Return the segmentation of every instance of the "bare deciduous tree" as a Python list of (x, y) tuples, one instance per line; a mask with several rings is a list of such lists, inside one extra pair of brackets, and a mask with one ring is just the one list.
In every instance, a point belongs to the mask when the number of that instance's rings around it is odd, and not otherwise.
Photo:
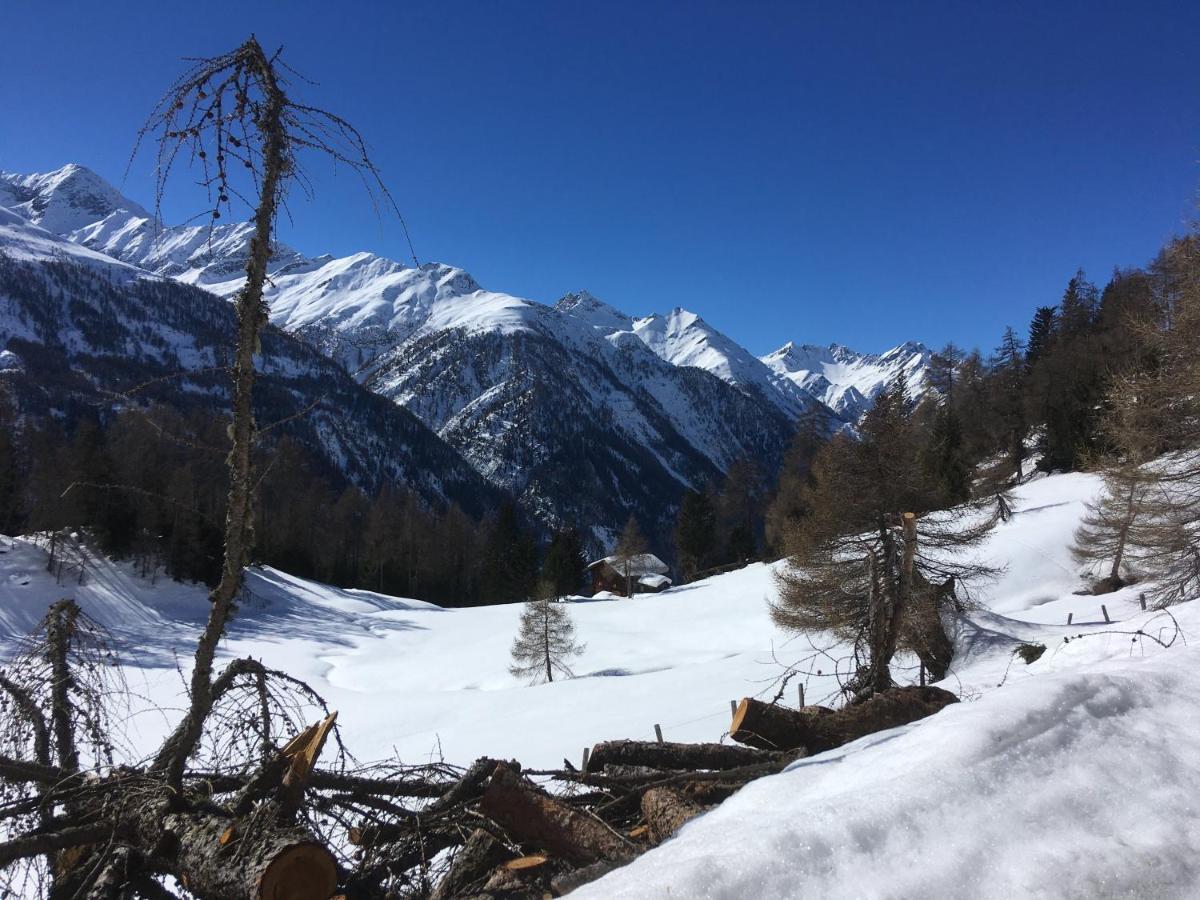
[(514, 662), (510, 669), (511, 675), (536, 682), (543, 675), (546, 682), (552, 682), (556, 673), (568, 677), (575, 677), (567, 661), (583, 652), (586, 646), (575, 641), (575, 630), (566, 604), (556, 602), (550, 585), (544, 584), (539, 588), (539, 598), (525, 604), (520, 620), (520, 629), (511, 651)]
[[(253, 36), (234, 51), (217, 57), (199, 60), (169, 89), (138, 136), (158, 139), (158, 202), (174, 165), (181, 153), (201, 168), (211, 204), (210, 215), (214, 222), (240, 198), (254, 210), (246, 266), (246, 282), (235, 298), (237, 321), (232, 371), (232, 401), (231, 448), (227, 459), (229, 490), (224, 537), (224, 559), (220, 580), (211, 594), (212, 609), (196, 652), (190, 687), (190, 705), (186, 715), (157, 758), (153, 767), (166, 773), (170, 784), (179, 787), (186, 760), (195, 748), (212, 703), (212, 671), (216, 648), (234, 608), (253, 541), (255, 475), (252, 456), (257, 431), (252, 403), (261, 332), (268, 323), (268, 309), (264, 295), (276, 221), (292, 184), (309, 185), (299, 166), (299, 155), (307, 150), (326, 155), (357, 172), (373, 194), (390, 200), (357, 130), (339, 116), (295, 101), (285, 93), (287, 68), (278, 52), (269, 56)], [(239, 186), (238, 172), (245, 172), (254, 194), (249, 198)]]

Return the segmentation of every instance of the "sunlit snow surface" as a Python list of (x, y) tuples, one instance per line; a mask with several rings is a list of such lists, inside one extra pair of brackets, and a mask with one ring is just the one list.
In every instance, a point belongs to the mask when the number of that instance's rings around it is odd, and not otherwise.
[[(1200, 654), (1178, 642), (1170, 651), (1106, 631), (1163, 628), (1165, 616), (1140, 612), (1136, 588), (1101, 598), (1072, 594), (1082, 586), (1068, 553), (1071, 531), (1099, 481), (1088, 475), (1037, 479), (1017, 490), (1014, 519), (998, 528), (985, 551), (1006, 572), (978, 592), (983, 607), (957, 630), (958, 662), (946, 685), (966, 699), (928, 720), (801, 761), (784, 774), (756, 782), (649, 854), (574, 895), (583, 898), (966, 897), (1200, 897)], [(771, 566), (759, 565), (636, 600), (575, 601), (570, 610), (587, 650), (574, 665), (578, 678), (529, 688), (506, 671), (520, 607), (443, 610), (418, 602), (320, 586), (267, 568), (249, 576), (251, 598), (222, 646), (226, 658), (250, 654), (308, 680), (337, 708), (350, 746), (362, 760), (393, 755), (415, 763), (439, 754), (461, 765), (483, 754), (516, 758), (531, 766), (556, 766), (600, 739), (652, 737), (657, 722), (669, 740), (721, 740), (733, 698), (774, 695), (779, 665), (809, 655), (808, 642), (776, 631), (765, 604), (774, 593)], [(82, 586), (58, 585), (44, 570), (45, 554), (24, 542), (0, 541), (0, 652), (8, 651), (51, 601), (67, 594), (114, 631), (130, 669), (129, 684), (168, 712), (134, 715), (130, 735), (145, 753), (174, 721), (182, 691), (177, 662), (184, 667), (208, 604), (200, 587), (136, 579), (127, 567), (99, 563)], [(1046, 643), (1049, 649), (1033, 666), (1013, 659), (1012, 650), (1025, 640)], [(1175, 610), (1184, 632), (1200, 641), (1200, 612), (1187, 603)], [(828, 674), (808, 680), (807, 699), (818, 702), (836, 689)], [(1064, 635), (1096, 634), (1064, 645)], [(1102, 602), (1115, 624), (1103, 623)]]

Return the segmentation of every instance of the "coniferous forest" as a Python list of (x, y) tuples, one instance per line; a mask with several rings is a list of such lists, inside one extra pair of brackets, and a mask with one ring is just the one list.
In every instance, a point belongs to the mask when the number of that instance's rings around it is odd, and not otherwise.
[[(892, 384), (852, 434), (829, 435), (802, 421), (778, 471), (772, 472), (742, 459), (702, 491), (681, 495), (674, 529), (653, 535), (652, 550), (672, 562), (684, 580), (734, 564), (788, 555), (790, 532), (809, 515), (817, 473), (867, 440), (889, 444), (921, 497), (914, 507), (938, 510), (964, 501), (987, 487), (1013, 482), (1031, 455), (1041, 471), (1087, 470), (1123, 451), (1109, 423), (1126, 386), (1161, 373), (1164, 340), (1179, 326), (1173, 305), (1180, 286), (1194, 276), (1196, 238), (1174, 240), (1144, 269), (1116, 270), (1101, 289), (1080, 270), (1068, 279), (1060, 299), (1035, 308), (1027, 327), (1007, 329), (987, 352), (948, 345), (934, 353), (923, 398), (913, 402), (909, 384)], [(193, 410), (184, 414), (161, 402), (149, 407), (81, 413), (71, 421), (32, 419), (17, 429), (13, 410), (0, 407), (9, 421), (0, 436), (0, 533), (85, 529), (103, 551), (174, 578), (210, 583), (219, 573), (224, 496), (221, 480), (224, 420), (218, 413)], [(455, 605), (517, 601), (531, 597), (555, 529), (506, 503), (481, 516), (427, 502), (402, 486), (386, 482), (371, 493), (350, 482), (302, 443), (285, 435), (264, 449), (254, 559), (325, 582)], [(1159, 450), (1180, 446), (1167, 423), (1153, 423), (1151, 432), (1164, 435)], [(580, 531), (582, 522), (556, 530)], [(977, 469), (985, 480), (972, 485)]]

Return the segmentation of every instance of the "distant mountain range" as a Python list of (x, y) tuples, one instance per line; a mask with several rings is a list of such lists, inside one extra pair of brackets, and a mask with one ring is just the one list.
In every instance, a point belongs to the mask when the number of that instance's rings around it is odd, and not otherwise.
[[(854, 427), (881, 389), (903, 372), (914, 398), (925, 392), (929, 350), (911, 341), (876, 357), (833, 344), (829, 348), (790, 344), (759, 359), (695, 314), (682, 309), (637, 319), (584, 292), (566, 295), (554, 307), (485, 289), (461, 269), (438, 263), (408, 266), (364, 251), (347, 257), (307, 257), (281, 244), (274, 246), (269, 297), (272, 324), (317, 349), (341, 374), (374, 393), (412, 414), (493, 487), (517, 497), (525, 508), (549, 524), (574, 521), (589, 527), (600, 549), (633, 511), (651, 531), (666, 534), (683, 490), (720, 477), (733, 461), (749, 455), (769, 470), (777, 462), (800, 419), (829, 431)], [(85, 167), (70, 165), (44, 175), (0, 174), (0, 252), (36, 261), (56, 258), (93, 267), (104, 262), (124, 280), (170, 279), (228, 299), (240, 288), (251, 227), (248, 223), (162, 227), (149, 212)], [(21, 355), (22, 328), (0, 312), (0, 350)], [(329, 452), (335, 463), (348, 454)]]

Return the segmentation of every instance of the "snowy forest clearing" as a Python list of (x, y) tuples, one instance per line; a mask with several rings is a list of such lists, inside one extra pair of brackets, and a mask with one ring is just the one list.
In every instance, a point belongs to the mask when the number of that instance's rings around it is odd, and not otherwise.
[[(968, 700), (928, 720), (804, 760), (784, 774), (753, 785), (633, 866), (585, 890), (580, 896), (783, 896), (810, 882), (815, 896), (1192, 896), (1200, 886), (1193, 850), (1200, 848), (1200, 824), (1186, 786), (1200, 781), (1200, 767), (1186, 750), (1200, 735), (1198, 653), (1178, 641), (1170, 651), (1120, 632), (1174, 627), (1167, 615), (1141, 611), (1136, 587), (1102, 597), (1074, 595), (1082, 585), (1069, 553), (1071, 533), (1100, 482), (1090, 475), (1075, 474), (1036, 479), (1014, 491), (1014, 517), (990, 535), (984, 554), (1005, 572), (978, 591), (982, 606), (956, 634), (957, 660), (944, 685)], [(756, 566), (633, 600), (574, 601), (570, 610), (586, 652), (572, 665), (579, 678), (529, 687), (507, 673), (520, 605), (444, 610), (424, 603), (317, 585), (268, 568), (248, 574), (249, 597), (222, 646), (222, 658), (252, 656), (310, 682), (336, 710), (351, 750), (362, 760), (397, 756), (409, 764), (441, 758), (463, 765), (484, 754), (554, 768), (602, 739), (653, 738), (658, 723), (669, 741), (717, 741), (729, 726), (729, 700), (775, 696), (781, 666), (812, 656), (807, 642), (775, 630), (766, 606), (775, 589), (771, 565)], [(67, 595), (116, 635), (131, 688), (168, 713), (135, 711), (126, 730), (134, 749), (157, 747), (182, 702), (181, 675), (208, 605), (202, 587), (141, 580), (126, 566), (93, 560), (80, 587), (68, 576), (60, 587), (45, 570), (45, 552), (21, 540), (5, 541), (0, 560), (0, 647), (6, 655), (53, 601)], [(837, 686), (828, 666), (805, 682), (808, 703), (831, 700)], [(1187, 604), (1174, 610), (1185, 635), (1200, 635), (1200, 613)], [(1028, 667), (1014, 652), (1023, 643), (1045, 643), (1045, 655)], [(795, 679), (782, 699), (796, 704)], [(1096, 635), (1064, 644), (1064, 636)], [(1115, 624), (1104, 623), (1102, 602)]]

